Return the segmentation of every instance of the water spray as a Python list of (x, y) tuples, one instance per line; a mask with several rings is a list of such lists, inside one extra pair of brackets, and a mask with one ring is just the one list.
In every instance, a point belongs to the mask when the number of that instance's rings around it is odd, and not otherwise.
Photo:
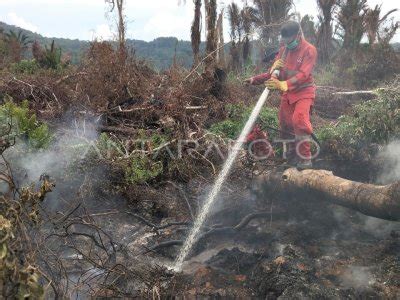
[(197, 239), (202, 226), (208, 215), (212, 206), (216, 199), (238, 155), (240, 150), (245, 142), (247, 136), (250, 132), (269, 94), (269, 89), (265, 88), (243, 129), (239, 137), (235, 143), (215, 183), (194, 223), (194, 225), (189, 234), (180, 252), (172, 269), (177, 272), (181, 272), (183, 263), (190, 252)]

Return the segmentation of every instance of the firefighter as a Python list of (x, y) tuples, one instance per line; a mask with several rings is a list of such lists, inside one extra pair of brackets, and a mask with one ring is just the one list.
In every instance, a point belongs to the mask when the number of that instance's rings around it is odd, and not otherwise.
[(292, 21), (288, 21), (281, 27), (281, 39), (282, 45), (269, 72), (261, 74), (245, 80), (247, 83), (255, 85), (265, 83), (268, 88), (272, 90), (279, 90), (282, 94), (279, 115), (279, 119), (281, 131), (281, 138), (285, 140), (284, 155), (290, 165), (295, 166), (301, 169), (312, 168), (310, 143), (313, 130), (310, 120), (310, 114), (315, 97), (316, 86), (315, 86), (312, 74), (317, 58), (317, 51), (315, 47), (305, 40), (298, 22)]

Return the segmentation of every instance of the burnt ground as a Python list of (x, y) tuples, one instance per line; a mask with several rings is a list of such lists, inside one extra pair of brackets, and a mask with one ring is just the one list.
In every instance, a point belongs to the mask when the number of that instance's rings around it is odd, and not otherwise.
[[(132, 295), (149, 297), (154, 293), (166, 296), (213, 298), (223, 297), (277, 299), (307, 298), (316, 299), (343, 299), (400, 298), (400, 224), (368, 217), (351, 210), (309, 199), (304, 194), (295, 199), (283, 196), (275, 197), (273, 192), (252, 189), (250, 176), (239, 170), (235, 171), (225, 186), (206, 224), (218, 230), (197, 242), (181, 273), (176, 274), (168, 270), (180, 250), (180, 244), (156, 248), (160, 243), (185, 239), (189, 227), (181, 224), (158, 229), (145, 224), (145, 220), (157, 226), (172, 222), (191, 222), (183, 196), (187, 199), (196, 213), (212, 184), (211, 180), (196, 179), (183, 186), (180, 192), (172, 184), (165, 183), (157, 188), (142, 187), (143, 195), (140, 203), (131, 203), (128, 196), (112, 192), (107, 169), (99, 168), (72, 178), (64, 177), (58, 180), (60, 189), (46, 200), (44, 206), (48, 212), (57, 215), (59, 211), (72, 211), (83, 199), (84, 203), (72, 215), (77, 223), (70, 227), (70, 232), (92, 232), (79, 222), (89, 220), (107, 234), (98, 233), (104, 244), (111, 243), (117, 248), (114, 253), (110, 248), (97, 250), (99, 258), (109, 256), (103, 265), (87, 263), (83, 254), (92, 252), (93, 243), (87, 237), (61, 240), (46, 237), (47, 244), (63, 263), (63, 267), (69, 275), (57, 284), (66, 286), (70, 296), (83, 298), (88, 295)], [(118, 283), (118, 290), (99, 288), (107, 276), (105, 270), (117, 263), (136, 272), (137, 277), (125, 279)], [(239, 230), (232, 230), (246, 215), (261, 211), (266, 213), (263, 217), (255, 218)], [(49, 233), (63, 231), (69, 220), (57, 229), (49, 229)], [(340, 165), (339, 172), (345, 172), (344, 167)], [(45, 260), (48, 264), (52, 259), (46, 256)], [(76, 199), (70, 203), (72, 195)]]
[[(190, 296), (255, 298), (279, 299), (298, 298), (327, 299), (400, 298), (400, 224), (368, 217), (345, 208), (307, 199), (307, 195), (299, 195), (299, 199), (266, 197), (264, 191), (253, 191), (242, 188), (249, 182), (236, 177), (231, 180), (209, 219), (208, 225), (217, 224), (216, 227), (235, 226), (244, 216), (257, 211), (271, 212), (267, 217), (254, 219), (240, 231), (223, 230), (198, 241), (190, 258), (184, 265), (183, 272), (172, 279), (173, 286), (176, 282), (189, 282), (175, 291), (173, 295)], [(149, 254), (154, 260), (169, 264), (178, 253), (180, 245), (159, 249)], [(173, 227), (147, 241), (151, 245), (170, 240), (176, 240), (185, 236), (186, 230), (178, 231)]]

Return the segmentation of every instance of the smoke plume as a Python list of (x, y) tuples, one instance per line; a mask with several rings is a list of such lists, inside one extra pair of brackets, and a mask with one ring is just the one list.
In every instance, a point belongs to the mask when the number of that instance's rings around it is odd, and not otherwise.
[(388, 184), (400, 180), (400, 140), (395, 140), (390, 143), (380, 152), (378, 156), (378, 160), (383, 162), (383, 167), (378, 177), (378, 182), (382, 184)]

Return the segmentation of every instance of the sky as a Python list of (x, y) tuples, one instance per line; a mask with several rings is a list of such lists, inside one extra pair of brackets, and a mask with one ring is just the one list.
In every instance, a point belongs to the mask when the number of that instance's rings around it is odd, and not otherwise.
[[(106, 39), (112, 39), (116, 21), (114, 15), (109, 13), (103, 0), (0, 0), (0, 21), (36, 32), (48, 37), (61, 37), (73, 39), (91, 40), (95, 38)], [(193, 16), (193, 0), (187, 0), (185, 5), (182, 0), (126, 0), (127, 38), (149, 41), (162, 36), (174, 36), (179, 39), (190, 40), (190, 27)], [(316, 0), (294, 0), (297, 12), (303, 15), (308, 14), (316, 16), (317, 12)], [(398, 0), (368, 0), (369, 5), (383, 4), (383, 12), (400, 7)], [(219, 0), (219, 9), (231, 3), (231, 0)], [(400, 21), (400, 11), (393, 15)], [(394, 40), (400, 42), (400, 33), (398, 33)], [(236, 3), (241, 4), (242, 0), (235, 0)], [(225, 24), (225, 30), (229, 27)]]

